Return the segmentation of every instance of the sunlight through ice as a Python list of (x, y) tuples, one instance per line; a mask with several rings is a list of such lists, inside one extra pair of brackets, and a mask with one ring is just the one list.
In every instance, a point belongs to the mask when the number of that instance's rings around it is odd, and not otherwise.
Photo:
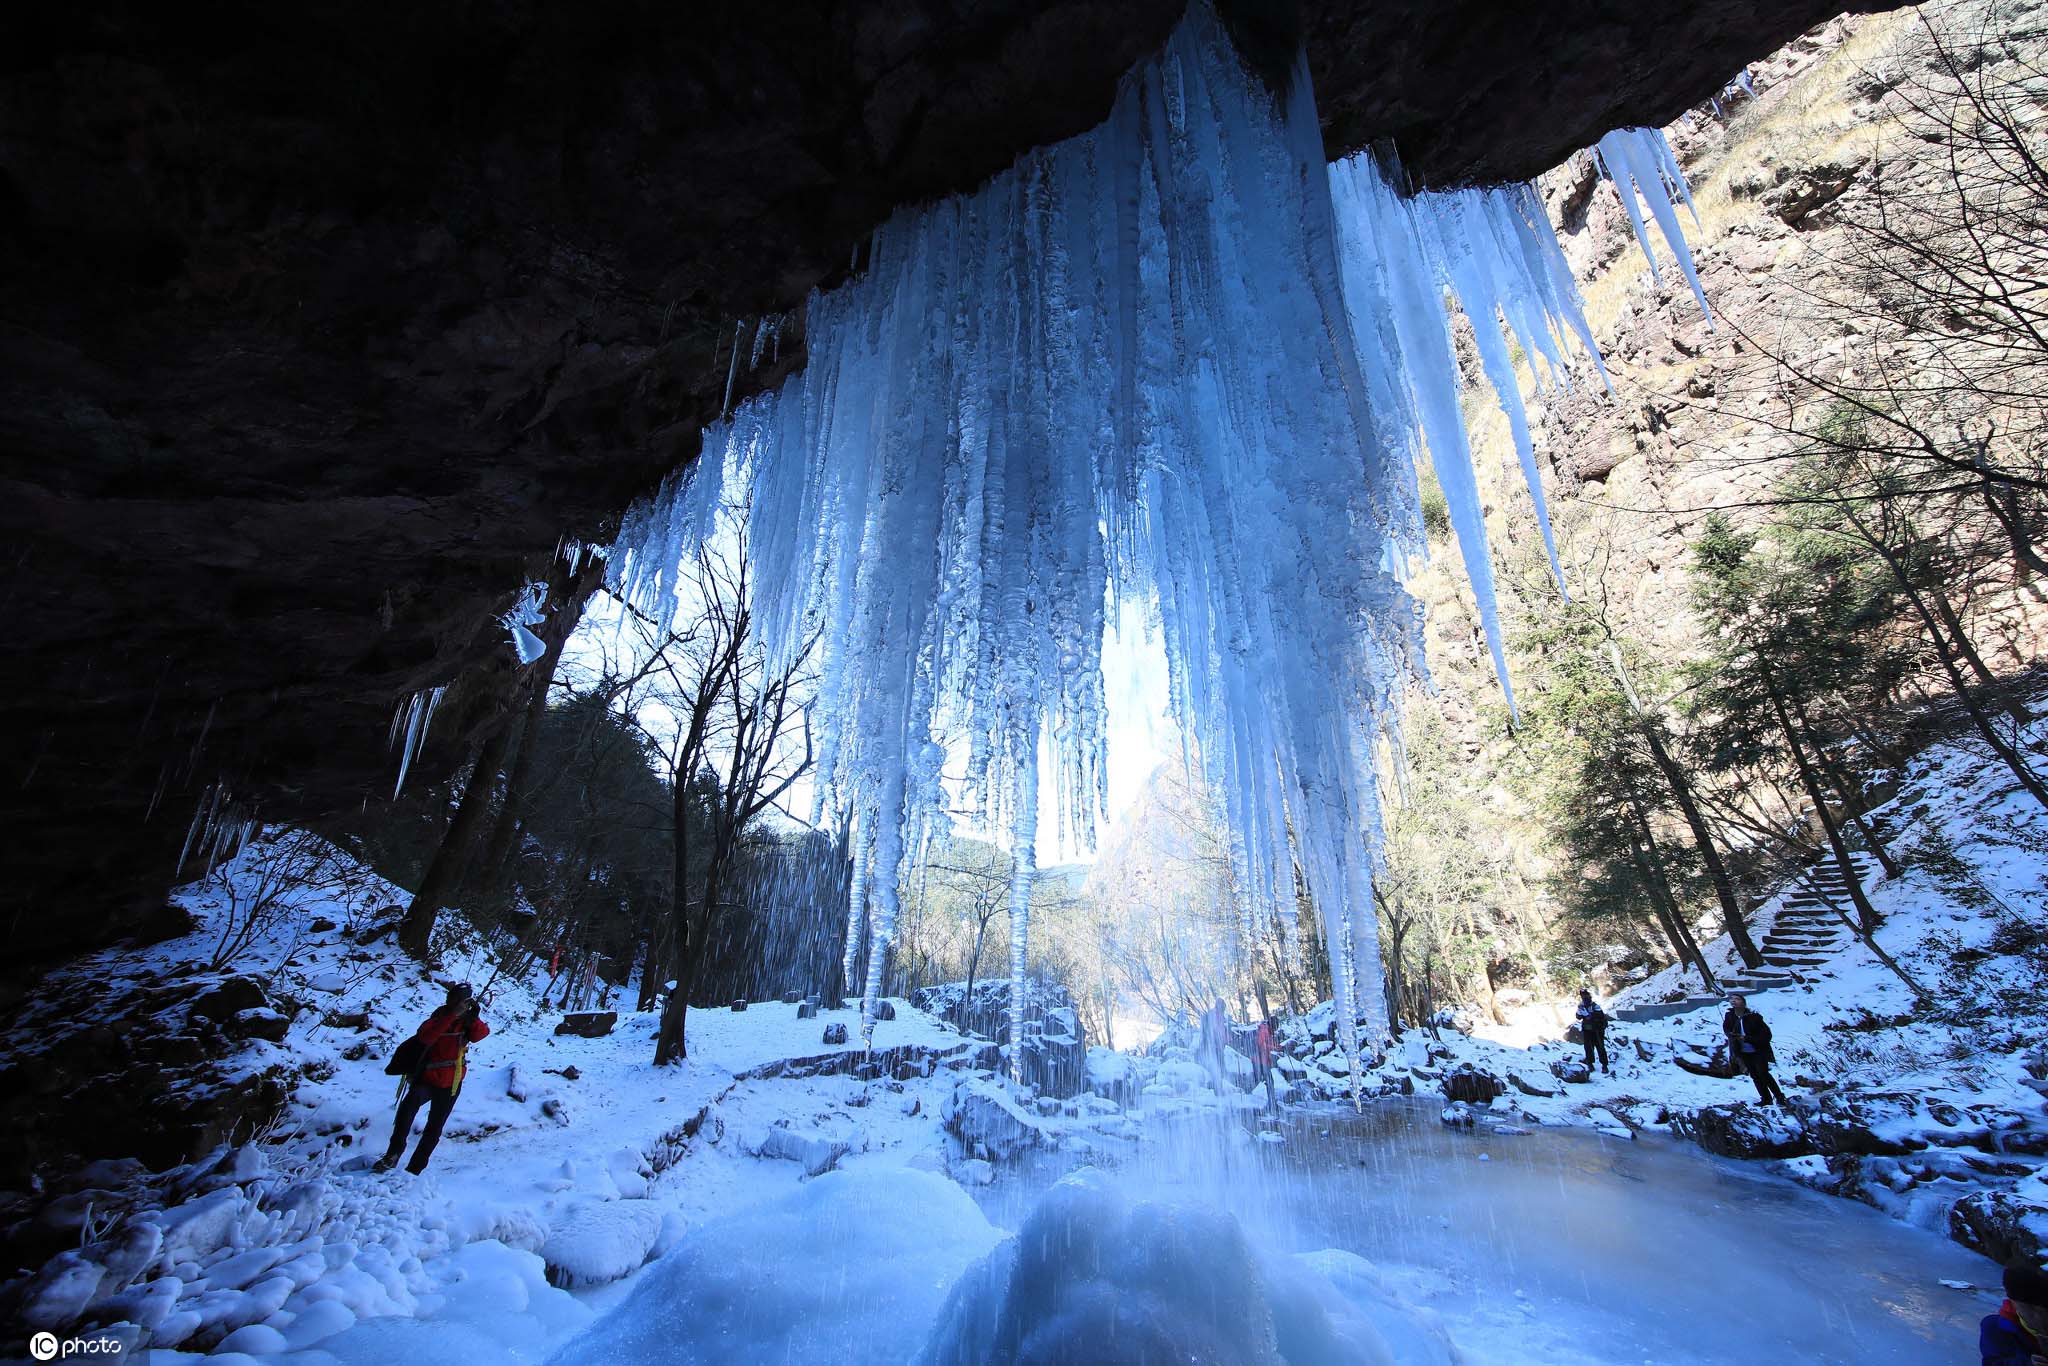
[[(1460, 379), (1449, 339), (1452, 299), (1469, 316), (1539, 509), (1542, 492), (1509, 344), (1519, 346), (1540, 385), (1567, 384), (1566, 339), (1590, 340), (1563, 257), (1528, 186), (1399, 196), (1396, 170), (1359, 159), (1328, 168), (1305, 64), (1278, 98), (1245, 72), (1213, 15), (1198, 5), (1159, 55), (1129, 74), (1107, 121), (1092, 133), (1031, 153), (974, 194), (897, 215), (875, 233), (863, 275), (808, 302), (806, 369), (706, 431), (702, 458), (627, 516), (610, 568), (620, 593), (671, 611), (679, 563), (723, 525), (744, 528), (770, 673), (817, 636), (817, 814), (854, 821), (855, 921), (867, 916), (868, 963), (847, 962), (868, 1037), (900, 906), (927, 846), (959, 813), (1013, 850), (1012, 973), (1022, 976), (1034, 855), (1086, 851), (1110, 802), (1144, 778), (1109, 757), (1126, 721), (1198, 768), (1226, 833), (1239, 931), (1297, 930), (1297, 887), (1312, 899), (1330, 960), (1340, 1039), (1351, 1069), (1386, 1027), (1371, 882), (1382, 836), (1377, 782), (1406, 685), (1421, 670), (1419, 614), (1401, 579), (1424, 550), (1415, 462), (1426, 455), (1438, 473), (1498, 667), (1503, 663), (1476, 478), (1455, 401)], [(1106, 657), (1122, 679), (1114, 706), (1105, 688), (1105, 630), (1123, 628)], [(1164, 661), (1151, 676), (1126, 667), (1150, 648)], [(1147, 714), (1156, 681), (1171, 723)]]

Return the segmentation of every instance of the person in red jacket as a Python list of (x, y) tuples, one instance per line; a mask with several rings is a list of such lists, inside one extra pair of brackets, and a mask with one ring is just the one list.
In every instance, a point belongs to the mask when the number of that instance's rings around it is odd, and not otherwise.
[(1253, 1059), (1255, 1070), (1255, 1082), (1263, 1082), (1267, 1093), (1267, 1110), (1277, 1110), (1276, 1089), (1274, 1066), (1278, 1051), (1277, 1033), (1263, 983), (1256, 988), (1262, 1018), (1253, 1038)]
[(415, 1034), (423, 1045), (420, 1067), (410, 1078), (407, 1090), (400, 1103), (387, 1153), (374, 1165), (379, 1172), (395, 1168), (420, 1108), (429, 1110), (426, 1126), (406, 1170), (415, 1175), (423, 1172), (440, 1137), (465, 1075), (467, 1046), (488, 1036), (490, 1027), (479, 1018), (479, 1007), (466, 984), (451, 984), (445, 1004), (433, 1012)]

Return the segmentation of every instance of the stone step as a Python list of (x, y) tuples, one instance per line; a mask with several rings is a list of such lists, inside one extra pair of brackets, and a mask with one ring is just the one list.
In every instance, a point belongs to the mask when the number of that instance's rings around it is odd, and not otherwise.
[(1798, 957), (1771, 954), (1767, 952), (1763, 956), (1766, 963), (1778, 968), (1794, 969), (1824, 966), (1828, 959), (1817, 957)]

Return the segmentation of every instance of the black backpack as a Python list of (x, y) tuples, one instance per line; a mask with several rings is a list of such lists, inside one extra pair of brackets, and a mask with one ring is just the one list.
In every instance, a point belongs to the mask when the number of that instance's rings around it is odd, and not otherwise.
[(425, 1054), (426, 1044), (419, 1036), (415, 1035), (409, 1037), (399, 1045), (384, 1068), (386, 1075), (411, 1076), (419, 1072)]

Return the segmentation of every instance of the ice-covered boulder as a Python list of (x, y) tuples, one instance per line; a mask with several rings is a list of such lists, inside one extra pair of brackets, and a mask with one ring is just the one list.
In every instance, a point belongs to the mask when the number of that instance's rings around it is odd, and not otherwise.
[(1359, 1363), (1448, 1366), (1460, 1359), (1437, 1327), (1399, 1307), (1368, 1262), (1341, 1252), (1274, 1260), (1252, 1247), (1234, 1216), (1206, 1207), (1131, 1203), (1093, 1170), (1085, 1169), (1048, 1190), (1015, 1238), (1006, 1241), (958, 1280), (916, 1361), (922, 1366), (1007, 1366), (1027, 1362), (1226, 1362), (1252, 1366), (1347, 1366)]
[(2022, 1265), (2048, 1270), (2048, 1204), (2020, 1192), (1978, 1191), (1954, 1203), (1948, 1217), (1948, 1233), (1956, 1241), (2004, 1265)]
[(933, 1172), (896, 1167), (829, 1172), (788, 1197), (694, 1229), (638, 1280), (631, 1293), (607, 1315), (556, 1351), (549, 1366), (583, 1366), (595, 1362), (632, 1362), (650, 1366), (830, 1360), (907, 1361), (912, 1357), (954, 1280), (1002, 1239), (964, 1190), (952, 1180)]
[(747, 1144), (750, 1151), (763, 1158), (793, 1161), (802, 1167), (807, 1175), (815, 1177), (831, 1169), (854, 1145), (847, 1139), (826, 1134), (802, 1132), (776, 1125), (764, 1131)]
[(74, 1249), (53, 1257), (28, 1285), (20, 1301), (19, 1313), (22, 1323), (32, 1329), (49, 1330), (66, 1326), (78, 1319), (99, 1288), (104, 1269), (86, 1256), (82, 1250)]
[(605, 1284), (631, 1273), (645, 1263), (663, 1227), (663, 1211), (642, 1199), (586, 1203), (577, 1207), (551, 1229), (541, 1252), (549, 1282), (565, 1289)]
[(1141, 1084), (1137, 1063), (1129, 1055), (1097, 1045), (1087, 1050), (1085, 1072), (1088, 1091), (1125, 1106), (1135, 1103)]
[(957, 1140), (968, 1154), (1004, 1162), (1032, 1149), (1051, 1145), (1051, 1134), (1037, 1117), (1028, 1113), (1009, 1098), (998, 1086), (964, 1081), (955, 1087), (941, 1114), (942, 1127)]

